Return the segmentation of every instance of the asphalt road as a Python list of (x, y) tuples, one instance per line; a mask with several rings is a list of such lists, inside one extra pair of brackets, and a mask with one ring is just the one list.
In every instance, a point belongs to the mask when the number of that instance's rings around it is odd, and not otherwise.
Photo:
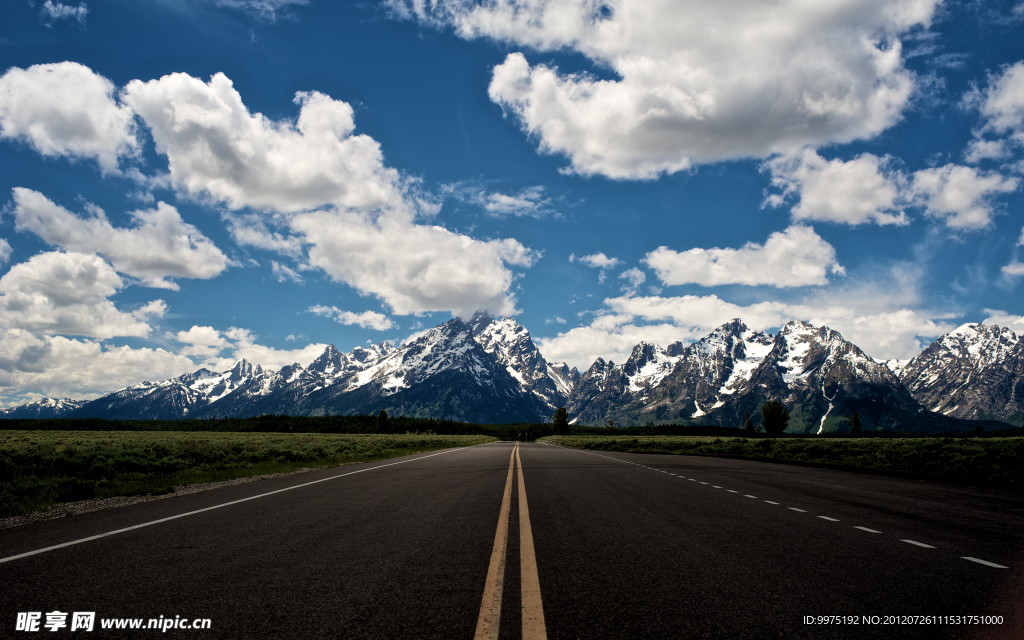
[[(1024, 498), (1010, 493), (804, 467), (712, 458), (586, 452), (530, 442), (519, 447), (524, 485), (547, 638), (1024, 638)], [(101, 630), (100, 618), (210, 619), (209, 630), (168, 629), (170, 636), (200, 638), (474, 638), (497, 537), (514, 444), (499, 443), (295, 475), (0, 531), (0, 637), (60, 637), (72, 631), (16, 632), (17, 612), (53, 612), (96, 611), (94, 637), (156, 637), (161, 630)], [(499, 638), (522, 638), (520, 576), (533, 557), (521, 556), (520, 496), (514, 483), (510, 492)], [(972, 616), (1002, 616), (1002, 624), (978, 624)], [(819, 624), (819, 616), (846, 616), (845, 624)], [(102, 537), (22, 557), (16, 556), (95, 536)], [(932, 616), (931, 624), (906, 624), (909, 616)], [(151, 522), (156, 523), (107, 536), (103, 534)]]

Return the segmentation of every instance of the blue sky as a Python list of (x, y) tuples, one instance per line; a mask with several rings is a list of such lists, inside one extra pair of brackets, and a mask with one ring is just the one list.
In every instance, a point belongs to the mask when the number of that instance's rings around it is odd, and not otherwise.
[(223, 368), (239, 356), (271, 366), (309, 361), (329, 342), (344, 350), (369, 342), (396, 341), (475, 308), (513, 316), (530, 330), (547, 359), (585, 368), (598, 356), (621, 362), (637, 342), (693, 341), (734, 316), (768, 332), (795, 318), (832, 326), (877, 358), (909, 358), (936, 337), (964, 322), (992, 322), (1024, 332), (1024, 39), (1024, 3), (921, 0), (709, 3), (681, 0), (390, 1), (358, 3), (282, 0), (0, 1), (0, 404), (13, 405), (44, 396), (88, 398), (140, 381), (168, 378), (204, 366)]

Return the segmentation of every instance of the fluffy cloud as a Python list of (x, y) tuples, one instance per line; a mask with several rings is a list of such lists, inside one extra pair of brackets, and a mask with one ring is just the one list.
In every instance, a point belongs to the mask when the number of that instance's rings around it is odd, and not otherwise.
[(985, 228), (991, 223), (994, 212), (992, 201), (993, 196), (1014, 192), (1020, 181), (1016, 178), (1009, 178), (993, 172), (983, 172), (971, 167), (948, 164), (942, 167), (921, 170), (914, 173), (909, 192), (915, 202), (924, 206), (926, 215), (943, 221), (948, 227), (958, 230), (971, 230)]
[(619, 278), (627, 280), (627, 284), (623, 285), (622, 289), (630, 293), (635, 293), (638, 288), (646, 281), (646, 274), (638, 268), (632, 268), (625, 271), (619, 275)]
[(297, 122), (273, 121), (258, 113), (250, 113), (230, 80), (222, 73), (215, 74), (207, 84), (182, 72), (147, 82), (133, 80), (125, 87), (123, 99), (142, 118), (151, 131), (159, 153), (167, 154), (172, 184), (178, 189), (238, 209), (245, 207), (283, 211), (298, 211), (332, 203), (341, 207), (376, 208), (401, 204), (403, 196), (397, 171), (385, 167), (379, 144), (367, 135), (355, 135), (352, 106), (317, 92), (297, 92), (294, 102), (301, 107)]
[(16, 228), (20, 231), (31, 231), (49, 244), (74, 252), (98, 252), (110, 261), (116, 270), (141, 280), (149, 286), (177, 290), (177, 285), (166, 279), (175, 277), (208, 279), (220, 274), (227, 266), (227, 257), (195, 227), (184, 222), (175, 208), (162, 202), (154, 209), (134, 211), (130, 214), (134, 223), (133, 228), (114, 228), (100, 209), (92, 208), (93, 217), (81, 218), (35, 191), (16, 187), (13, 191)]
[(772, 233), (764, 245), (748, 243), (740, 249), (720, 248), (707, 249), (695, 248), (681, 253), (662, 246), (646, 255), (644, 262), (655, 271), (664, 285), (695, 283), (704, 286), (713, 286), (729, 284), (764, 285), (779, 287), (792, 287), (828, 284), (828, 273), (844, 273), (843, 268), (837, 263), (835, 249), (808, 226), (791, 226), (784, 231)]
[(9, 261), (10, 258), (13, 253), (13, 250), (9, 243), (6, 239), (0, 239), (0, 264), (4, 264)]
[(574, 50), (616, 73), (619, 79), (599, 79), (584, 73), (566, 74), (547, 64), (531, 65), (522, 53), (513, 52), (493, 71), (489, 97), (519, 119), (524, 130), (539, 140), (541, 152), (567, 155), (573, 172), (623, 179), (644, 179), (689, 168), (695, 164), (792, 152), (800, 148), (870, 138), (898, 121), (915, 88), (914, 75), (904, 68), (898, 37), (912, 28), (930, 23), (937, 0), (861, 1), (849, 0), (709, 3), (698, 0), (622, 0), (615, 2), (528, 0), (496, 0), (484, 3), (467, 0), (389, 0), (393, 15), (439, 26), (451, 25), (462, 38), (484, 37), (541, 51)]
[(289, 225), (308, 245), (308, 264), (324, 271), (331, 278), (378, 297), (397, 315), (450, 310), (459, 315), (471, 314), (475, 309), (487, 309), (498, 315), (516, 314), (515, 299), (508, 293), (514, 276), (504, 264), (529, 267), (539, 256), (513, 239), (481, 241), (435, 226), (415, 224), (402, 215), (383, 215), (375, 219), (363, 212), (334, 210), (298, 214), (291, 217)]
[(989, 316), (982, 322), (985, 324), (990, 324), (1008, 328), (1024, 335), (1024, 316), (1014, 315), (1001, 310), (987, 309), (982, 309)]
[(257, 343), (257, 336), (247, 329), (235, 327), (231, 327), (225, 331), (220, 331), (208, 326), (193, 326), (187, 331), (181, 331), (167, 336), (187, 345), (181, 353), (203, 358), (203, 365), (215, 371), (223, 371), (229, 369), (237, 359), (243, 358), (266, 369), (276, 369), (296, 363), (306, 366), (322, 353), (327, 345), (319, 343), (310, 344), (300, 349), (288, 350), (280, 350)]
[(219, 356), (223, 350), (230, 346), (230, 342), (218, 331), (212, 327), (194, 325), (189, 330), (177, 332), (174, 337), (177, 341), (188, 345), (180, 350), (180, 354), (204, 358), (210, 358)]
[(118, 157), (136, 155), (139, 150), (131, 109), (117, 103), (114, 98), (115, 87), (110, 81), (78, 63), (62, 62), (33, 66), (26, 69), (12, 68), (0, 77), (0, 137), (25, 142), (44, 156), (95, 159), (105, 173), (118, 172)]
[(599, 252), (581, 257), (576, 257), (574, 254), (570, 254), (569, 261), (570, 263), (578, 261), (588, 267), (600, 269), (599, 282), (604, 283), (606, 276), (605, 271), (622, 264), (622, 261), (616, 258), (607, 257), (603, 252)]
[(607, 257), (603, 252), (596, 253), (580, 257), (571, 254), (569, 260), (571, 262), (578, 261), (586, 266), (593, 268), (606, 269), (613, 268), (621, 263), (620, 259)]
[(21, 329), (35, 333), (76, 335), (102, 339), (120, 336), (147, 336), (151, 329), (146, 319), (162, 316), (166, 308), (162, 301), (155, 301), (145, 306), (137, 314), (123, 313), (108, 299), (124, 285), (115, 270), (98, 256), (78, 253), (50, 252), (37, 255), (25, 262), (13, 266), (0, 280), (0, 328)]
[(394, 328), (392, 321), (383, 314), (371, 311), (366, 311), (358, 314), (350, 311), (344, 311), (334, 306), (330, 307), (319, 305), (308, 308), (308, 311), (317, 315), (330, 318), (343, 325), (357, 325), (364, 328), (382, 331)]
[(823, 159), (814, 149), (806, 149), (800, 154), (773, 158), (765, 164), (771, 175), (772, 185), (782, 191), (766, 198), (765, 204), (777, 207), (782, 205), (790, 195), (799, 195), (799, 201), (791, 210), (793, 220), (805, 220), (837, 222), (853, 225), (868, 223), (904, 225), (907, 221), (903, 211), (901, 190), (906, 179), (900, 172), (889, 168), (890, 158), (880, 158), (871, 154), (863, 154), (849, 161)]
[(955, 327), (923, 311), (905, 308), (865, 313), (862, 309), (842, 304), (791, 304), (780, 302), (764, 302), (742, 305), (731, 303), (714, 296), (688, 296), (675, 297), (623, 297), (606, 299), (604, 308), (588, 326), (575, 328), (554, 337), (537, 339), (537, 343), (545, 358), (552, 362), (565, 361), (582, 369), (588, 368), (597, 357), (621, 363), (628, 357), (633, 347), (642, 340), (663, 345), (676, 341), (691, 342), (699, 339), (715, 328), (734, 318), (740, 318), (753, 330), (772, 330), (792, 320), (805, 320), (817, 325), (828, 325), (875, 358), (907, 358), (917, 354), (923, 347), (918, 337), (936, 337)]
[[(123, 98), (151, 128), (158, 151), (167, 155), (172, 185), (186, 193), (226, 204), (230, 209), (255, 208), (265, 214), (233, 214), (228, 222), (236, 242), (282, 253), (385, 302), (396, 315), (449, 310), (462, 314), (480, 308), (499, 314), (516, 313), (514, 298), (508, 293), (514, 275), (505, 265), (529, 267), (538, 256), (513, 239), (483, 241), (418, 222), (419, 217), (432, 211), (431, 203), (418, 196), (413, 185), (385, 166), (378, 142), (365, 135), (355, 135), (352, 107), (317, 92), (295, 94), (300, 113), (297, 122), (274, 121), (249, 111), (227, 77), (218, 73), (207, 83), (179, 72), (150, 82), (132, 81), (126, 87)], [(513, 201), (493, 200), (495, 211), (515, 207)], [(290, 275), (278, 264), (274, 274), (287, 279)], [(538, 194), (533, 191), (523, 196), (526, 202)]]
[(163, 380), (196, 369), (191, 360), (183, 355), (171, 353), (163, 349), (137, 348), (106, 345), (90, 340), (77, 340), (59, 336), (37, 336), (26, 330), (0, 328), (0, 398), (5, 398), (10, 406), (20, 404), (40, 396), (91, 399), (121, 388), (147, 380)]
[(778, 156), (765, 163), (765, 168), (771, 173), (773, 186), (781, 190), (766, 197), (765, 206), (781, 206), (792, 196), (799, 196), (799, 201), (791, 210), (793, 219), (826, 221), (857, 225), (866, 223), (907, 225), (904, 208), (921, 208), (926, 216), (942, 221), (947, 227), (957, 230), (973, 230), (985, 228), (990, 224), (995, 211), (993, 201), (996, 196), (1016, 191), (1020, 180), (993, 172), (955, 164), (921, 170), (908, 174), (894, 167), (892, 158), (864, 154), (848, 161), (837, 159), (827, 161), (810, 148), (792, 156)]
[(1024, 60), (1006, 68), (1001, 75), (992, 80), (983, 97), (979, 96), (980, 100), (980, 112), (986, 120), (985, 130), (1004, 135), (1008, 134), (1019, 143), (1024, 143)]
[(40, 12), (40, 18), (47, 26), (51, 26), (54, 21), (64, 19), (77, 21), (80, 25), (84, 25), (88, 9), (86, 3), (81, 3), (76, 7), (49, 0), (45, 0)]
[[(398, 314), (451, 310), (461, 314), (479, 308), (502, 314), (516, 313), (510, 266), (529, 267), (539, 256), (513, 239), (479, 240), (418, 221), (436, 210), (435, 204), (417, 192), (416, 184), (384, 165), (379, 144), (367, 135), (355, 135), (352, 106), (316, 92), (298, 92), (294, 101), (301, 107), (297, 121), (275, 121), (248, 111), (228, 77), (218, 73), (207, 83), (180, 72), (147, 82), (131, 81), (122, 92), (123, 107), (112, 101), (113, 84), (80, 65), (66, 63), (9, 71), (0, 81), (0, 124), (6, 137), (24, 137), (43, 152), (96, 156), (110, 171), (116, 169), (118, 156), (138, 148), (129, 128), (133, 111), (149, 126), (158, 152), (168, 157), (168, 184), (186, 194), (225, 204), (232, 209), (252, 208), (261, 211), (228, 215), (228, 225), (237, 243), (282, 253), (384, 301)], [(155, 286), (171, 286), (166, 277), (210, 277), (223, 270), (226, 260), (219, 250), (166, 205), (135, 213), (137, 228), (113, 229), (105, 219), (82, 220), (30, 191), (19, 197), (38, 200), (45, 214), (22, 217), (63, 247), (103, 252), (118, 268)], [(75, 96), (86, 91), (98, 83), (102, 106), (123, 120), (119, 142), (95, 151), (70, 134), (70, 122), (86, 121), (80, 128), (96, 134), (95, 108)], [(541, 206), (540, 191), (520, 193), (522, 200)], [(510, 210), (514, 201), (494, 199), (495, 210)], [(278, 264), (277, 277), (291, 276)], [(112, 242), (127, 237), (145, 242)], [(110, 139), (97, 134), (88, 140)], [(50, 109), (64, 118), (49, 117)]]

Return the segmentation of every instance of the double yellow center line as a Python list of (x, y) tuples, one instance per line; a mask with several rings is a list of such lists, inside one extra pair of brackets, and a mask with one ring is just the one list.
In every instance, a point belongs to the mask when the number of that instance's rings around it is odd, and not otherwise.
[(499, 519), (474, 640), (498, 640), (511, 504), (511, 497), (514, 467), (518, 465), (518, 483), (522, 624), (522, 639), (527, 640), (547, 640), (538, 574), (521, 461), (518, 441), (512, 451)]

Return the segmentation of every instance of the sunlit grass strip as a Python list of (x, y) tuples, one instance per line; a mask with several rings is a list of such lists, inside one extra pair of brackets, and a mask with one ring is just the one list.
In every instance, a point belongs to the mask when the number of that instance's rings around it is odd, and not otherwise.
[(193, 432), (0, 431), (0, 517), (19, 515), (59, 503), (92, 498), (167, 493), (176, 486), (288, 471), (308, 467), (325, 467), (384, 459), (453, 447), (478, 444), (495, 440), (487, 436), (392, 434), (312, 434)]
[(959, 482), (976, 482), (1024, 489), (1024, 438), (926, 438), (922, 437), (873, 439), (865, 438), (834, 438), (822, 439), (804, 438), (757, 439), (678, 436), (552, 436), (543, 439), (556, 444), (591, 450), (646, 453), (734, 455), (760, 459), (818, 463), (911, 473)]

